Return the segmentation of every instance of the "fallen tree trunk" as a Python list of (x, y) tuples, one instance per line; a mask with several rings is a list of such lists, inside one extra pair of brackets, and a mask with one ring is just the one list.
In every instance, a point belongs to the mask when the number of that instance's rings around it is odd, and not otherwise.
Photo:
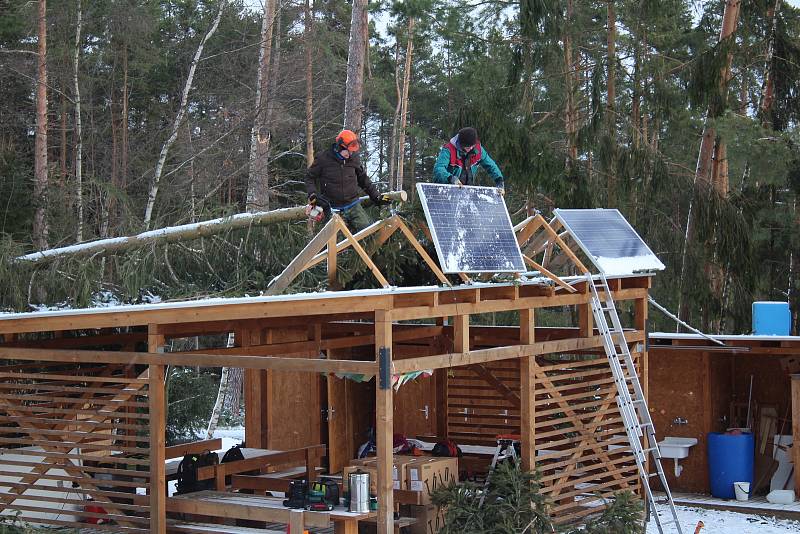
[[(36, 252), (17, 257), (16, 262), (40, 264), (70, 256), (103, 255), (118, 251), (126, 251), (156, 243), (169, 243), (195, 239), (212, 235), (235, 229), (298, 220), (306, 219), (305, 205), (264, 212), (242, 213), (201, 222), (157, 229), (130, 236), (104, 239)], [(402, 190), (385, 194), (394, 202), (403, 202), (407, 200), (407, 193)], [(368, 200), (368, 196), (361, 199)]]

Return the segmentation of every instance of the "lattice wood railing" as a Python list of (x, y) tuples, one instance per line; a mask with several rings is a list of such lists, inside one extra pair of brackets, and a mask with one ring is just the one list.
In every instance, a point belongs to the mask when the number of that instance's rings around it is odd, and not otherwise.
[[(550, 355), (538, 358), (535, 370), (535, 443), (537, 467), (542, 475), (543, 492), (551, 499), (553, 515), (559, 523), (573, 522), (584, 516), (601, 510), (605, 499), (622, 490), (638, 490), (638, 475), (615, 399), (616, 391), (606, 355), (584, 355)], [(448, 378), (448, 433), (456, 442), (494, 446), (496, 434), (518, 434), (520, 430), (519, 360), (506, 360), (480, 366), (454, 368)], [(633, 358), (638, 362), (640, 354), (633, 353)]]
[(0, 367), (0, 515), (17, 515), (24, 523), (76, 527), (91, 523), (114, 524), (114, 528), (135, 534), (149, 532), (149, 501), (146, 495), (149, 487), (148, 376), (146, 369), (111, 365), (43, 364), (36, 366), (28, 364)]

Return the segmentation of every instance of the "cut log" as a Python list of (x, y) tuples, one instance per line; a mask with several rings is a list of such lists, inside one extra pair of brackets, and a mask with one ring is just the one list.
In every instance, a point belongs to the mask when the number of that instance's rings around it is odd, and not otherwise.
[[(58, 259), (71, 256), (102, 255), (117, 251), (126, 251), (156, 243), (167, 243), (185, 241), (213, 235), (235, 229), (302, 219), (306, 218), (305, 205), (264, 212), (234, 214), (230, 216), (184, 225), (162, 228), (141, 233), (137, 235), (104, 239), (36, 252), (17, 257), (15, 261), (39, 264)], [(404, 202), (409, 197), (405, 191), (385, 193), (391, 201)], [(361, 199), (368, 200), (368, 196)]]

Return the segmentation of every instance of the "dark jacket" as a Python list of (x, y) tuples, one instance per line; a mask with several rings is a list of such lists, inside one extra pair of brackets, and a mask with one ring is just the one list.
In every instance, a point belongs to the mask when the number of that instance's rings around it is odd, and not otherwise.
[(312, 165), (308, 169), (305, 176), (306, 189), (308, 194), (315, 193), (323, 203), (327, 201), (332, 207), (337, 208), (346, 206), (357, 200), (362, 189), (373, 199), (379, 198), (379, 193), (367, 175), (357, 155), (352, 155), (347, 161), (341, 158), (332, 147), (317, 154)]

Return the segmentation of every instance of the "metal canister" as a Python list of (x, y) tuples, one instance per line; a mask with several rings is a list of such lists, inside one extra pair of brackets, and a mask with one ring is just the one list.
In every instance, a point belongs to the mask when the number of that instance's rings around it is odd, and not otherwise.
[(365, 513), (369, 512), (369, 488), (370, 486), (369, 473), (358, 470), (349, 474), (349, 481), (350, 502), (349, 511), (355, 513)]

